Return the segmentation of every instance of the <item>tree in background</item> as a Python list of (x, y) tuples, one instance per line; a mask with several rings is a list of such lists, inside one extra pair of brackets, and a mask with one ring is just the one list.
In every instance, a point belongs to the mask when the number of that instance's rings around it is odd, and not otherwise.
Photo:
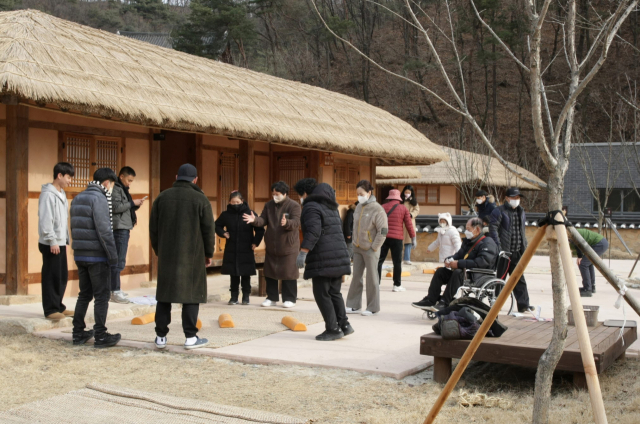
[(174, 48), (184, 52), (241, 66), (248, 67), (247, 50), (256, 39), (256, 31), (254, 23), (249, 17), (248, 5), (251, 3), (247, 0), (192, 0), (190, 6), (191, 12), (186, 22), (173, 32)]

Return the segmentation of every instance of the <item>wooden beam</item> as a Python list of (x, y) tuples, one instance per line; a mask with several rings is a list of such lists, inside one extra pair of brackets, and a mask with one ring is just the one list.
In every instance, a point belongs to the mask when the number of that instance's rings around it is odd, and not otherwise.
[[(161, 142), (157, 140), (154, 140), (154, 130), (149, 130), (150, 161), (149, 203), (151, 205), (149, 209), (151, 214), (152, 205), (156, 198), (160, 193), (160, 178), (161, 172), (160, 168), (161, 158)], [(152, 248), (150, 242), (149, 247), (150, 267), (149, 272), (151, 281), (157, 280), (158, 268), (158, 259)]]
[[(371, 169), (370, 181), (372, 184), (374, 188), (374, 194), (376, 191), (375, 192), (376, 184), (376, 175), (377, 159), (375, 158), (371, 158), (370, 161), (370, 171)], [(377, 199), (380, 201), (383, 199)]]
[(239, 142), (239, 191), (242, 193), (250, 207), (253, 207), (255, 200), (255, 187), (254, 183), (255, 175), (255, 142), (251, 141), (241, 140)]
[(89, 126), (84, 126), (44, 121), (29, 121), (29, 128), (33, 128), (51, 130), (56, 130), (62, 132), (71, 132), (103, 136), (128, 138), (147, 139), (147, 133), (143, 132), (128, 131), (98, 128)]
[(6, 105), (7, 120), (6, 139), (6, 282), (6, 295), (28, 295), (28, 158), (29, 110), (27, 106), (21, 105)]
[(203, 134), (196, 134), (196, 162), (195, 166), (196, 166), (199, 177), (197, 183), (197, 184), (202, 190), (203, 186)]

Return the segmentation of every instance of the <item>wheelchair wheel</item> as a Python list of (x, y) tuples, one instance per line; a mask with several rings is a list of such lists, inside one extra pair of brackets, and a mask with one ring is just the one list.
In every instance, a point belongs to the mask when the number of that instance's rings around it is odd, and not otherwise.
[[(503, 280), (495, 278), (483, 284), (478, 294), (478, 299), (490, 307), (493, 306), (500, 293), (505, 286), (505, 282)], [(515, 297), (512, 292), (501, 309), (499, 314), (509, 314), (513, 311), (516, 304)]]

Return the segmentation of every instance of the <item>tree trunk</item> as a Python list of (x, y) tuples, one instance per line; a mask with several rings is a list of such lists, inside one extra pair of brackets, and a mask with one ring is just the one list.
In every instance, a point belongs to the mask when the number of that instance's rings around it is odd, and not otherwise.
[[(554, 325), (552, 339), (539, 361), (536, 375), (532, 424), (549, 424), (551, 400), (551, 389), (553, 374), (557, 364), (563, 352), (565, 340), (567, 336), (567, 308), (565, 288), (566, 284), (557, 241), (552, 227), (548, 227), (549, 234), (553, 234), (553, 238), (549, 238), (549, 248), (552, 282)], [(549, 210), (562, 210), (562, 196), (564, 183), (562, 171), (559, 167), (549, 174), (548, 199)]]

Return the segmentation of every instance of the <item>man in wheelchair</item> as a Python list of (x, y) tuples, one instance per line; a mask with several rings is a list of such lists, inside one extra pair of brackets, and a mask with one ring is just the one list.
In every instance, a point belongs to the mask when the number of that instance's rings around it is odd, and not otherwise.
[[(463, 269), (493, 269), (498, 256), (498, 248), (492, 238), (483, 235), (483, 221), (479, 218), (475, 217), (468, 220), (466, 224), (465, 238), (459, 251), (453, 257), (445, 259), (445, 267), (437, 269), (430, 284), (428, 295), (418, 302), (412, 303), (414, 307), (427, 311), (436, 311), (448, 306), (463, 283), (465, 274)], [(441, 296), (442, 285), (446, 285), (444, 292)]]

